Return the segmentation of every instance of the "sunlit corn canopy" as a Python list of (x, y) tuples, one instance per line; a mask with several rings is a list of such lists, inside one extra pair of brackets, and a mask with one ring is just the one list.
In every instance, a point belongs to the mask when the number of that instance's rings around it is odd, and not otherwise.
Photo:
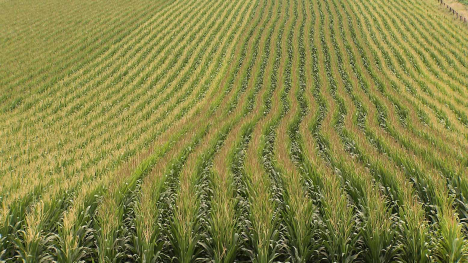
[(235, 0), (69, 0), (0, 0), (0, 261), (15, 262), (468, 262), (468, 7), (456, 0)]

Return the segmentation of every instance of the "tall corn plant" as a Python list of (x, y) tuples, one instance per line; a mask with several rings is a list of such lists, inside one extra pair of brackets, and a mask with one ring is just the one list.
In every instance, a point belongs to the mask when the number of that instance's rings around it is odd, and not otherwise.
[(441, 200), (441, 204), (437, 212), (439, 218), (438, 222), (439, 230), (436, 237), (435, 252), (435, 260), (438, 262), (447, 262), (451, 263), (468, 261), (468, 244), (462, 231), (462, 227), (457, 216), (452, 214), (453, 210), (445, 207), (449, 208), (453, 207), (453, 198), (445, 196), (439, 195), (439, 200)]
[(356, 214), (354, 214), (353, 207), (349, 205), (349, 200), (346, 194), (338, 190), (339, 187), (336, 181), (334, 181), (324, 184), (322, 194), (321, 210), (323, 218), (323, 223), (321, 231), (321, 237), (323, 240), (324, 251), (322, 251), (323, 260), (330, 262), (354, 262), (360, 254), (359, 249), (362, 245), (362, 241), (360, 238), (360, 223)]
[[(271, 199), (270, 194), (265, 192), (263, 187), (259, 190), (255, 185), (250, 182), (248, 184), (249, 194), (251, 205), (251, 214), (250, 223), (252, 228), (249, 232), (249, 238), (252, 245), (253, 249), (250, 253), (251, 260), (255, 262), (267, 263), (268, 262), (274, 262), (274, 260), (278, 255), (278, 251), (280, 248), (278, 242), (280, 234), (278, 227), (278, 218), (274, 216), (275, 205), (276, 201)], [(268, 185), (268, 182), (261, 182), (264, 184)], [(263, 179), (268, 176), (262, 175)]]
[(134, 194), (138, 189), (141, 182), (138, 177), (134, 177), (131, 181), (126, 183), (118, 189), (116, 193), (112, 194), (109, 199), (106, 200), (101, 204), (97, 220), (99, 227), (97, 238), (97, 250), (99, 262), (117, 262), (120, 260), (125, 260), (128, 240), (128, 236), (127, 234), (130, 230), (123, 220), (125, 215), (133, 212), (132, 202)]
[(428, 223), (425, 218), (424, 210), (419, 205), (419, 203), (416, 198), (412, 195), (412, 191), (410, 197), (408, 193), (406, 200), (410, 201), (406, 205), (398, 207), (401, 220), (398, 224), (398, 232), (399, 234), (398, 239), (400, 243), (400, 248), (401, 252), (399, 260), (403, 262), (408, 262), (412, 263), (421, 262), (430, 262), (430, 252), (429, 248), (431, 237), (428, 233)]
[(161, 229), (157, 221), (159, 212), (158, 201), (164, 187), (163, 180), (159, 180), (155, 185), (152, 184), (147, 191), (142, 192), (139, 197), (135, 213), (136, 214), (135, 221), (135, 234), (133, 237), (133, 248), (137, 256), (137, 260), (140, 262), (157, 262), (163, 247), (164, 243), (159, 239), (161, 234)]
[[(289, 187), (290, 191), (285, 191), (284, 196), (285, 207), (283, 214), (287, 236), (287, 249), (289, 253), (291, 261), (300, 263), (305, 262), (310, 262), (314, 253), (318, 250), (320, 245), (318, 239), (319, 227), (322, 223), (318, 214), (317, 208), (305, 193), (303, 188), (296, 189), (293, 187)], [(298, 198), (296, 197), (304, 194), (304, 198)], [(300, 190), (300, 194), (296, 192)]]
[(26, 229), (18, 230), (16, 237), (13, 241), (16, 247), (17, 254), (16, 259), (25, 262), (43, 262), (51, 260), (49, 257), (43, 255), (45, 251), (45, 246), (50, 237), (47, 239), (42, 238), (43, 231), (42, 229), (43, 225), (41, 223), (35, 224), (37, 219), (39, 222), (43, 222), (44, 216), (44, 202), (39, 202), (31, 207), (32, 212), (26, 216), (25, 222), (26, 224)]
[(236, 205), (236, 201), (234, 198), (234, 190), (231, 183), (229, 185), (229, 189), (223, 190), (229, 194), (225, 195), (219, 191), (215, 191), (211, 205), (211, 214), (208, 220), (207, 231), (209, 234), (209, 240), (207, 240), (205, 249), (208, 253), (208, 254), (214, 262), (235, 262), (239, 249), (240, 240), (239, 231), (239, 226), (235, 209)]
[(4, 207), (1, 208), (7, 212), (4, 212), (5, 217), (1, 218), (2, 222), (0, 222), (0, 260), (12, 260), (17, 256), (15, 241), (19, 232), (22, 228), (24, 223), (26, 213), (30, 210), (30, 206), (34, 201), (38, 193), (42, 191), (42, 187), (37, 187), (33, 192), (29, 194), (23, 199), (14, 201), (9, 207), (10, 208)]
[[(170, 238), (172, 246), (177, 261), (183, 263), (188, 263), (195, 260), (200, 252), (197, 245), (201, 238), (200, 233), (201, 228), (200, 223), (201, 219), (198, 213), (198, 210), (200, 202), (197, 198), (189, 201), (187, 197), (179, 200), (179, 208), (176, 212), (170, 230)], [(192, 180), (191, 184), (195, 184), (196, 180)], [(192, 220), (187, 220), (188, 217)]]
[(364, 242), (368, 249), (364, 256), (366, 262), (372, 262), (376, 263), (383, 262), (392, 262), (398, 254), (398, 248), (396, 245), (396, 240), (395, 221), (396, 217), (390, 214), (387, 206), (381, 207), (386, 204), (383, 199), (378, 200), (379, 196), (374, 199), (369, 201), (365, 206), (361, 208), (362, 214), (363, 228), (362, 230)]
[(27, 214), (24, 227), (20, 230), (19, 230), (15, 240), (16, 249), (19, 254), (18, 259), (28, 262), (51, 261), (55, 252), (56, 241), (58, 237), (57, 232), (58, 225), (62, 220), (64, 211), (71, 203), (74, 197), (74, 191), (59, 191), (52, 200), (38, 202), (31, 207), (31, 211)]
[(105, 189), (101, 186), (98, 187), (89, 192), (84, 198), (76, 200), (79, 204), (77, 207), (70, 210), (65, 213), (62, 223), (58, 226), (58, 237), (54, 253), (57, 261), (69, 263), (82, 261), (92, 259), (95, 251), (96, 230), (94, 228), (95, 218), (97, 207), (99, 206), (102, 194)]

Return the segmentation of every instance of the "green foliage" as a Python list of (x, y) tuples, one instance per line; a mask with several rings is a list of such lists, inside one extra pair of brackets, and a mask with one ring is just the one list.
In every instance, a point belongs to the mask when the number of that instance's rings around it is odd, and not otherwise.
[(10, 262), (468, 262), (468, 94), (468, 67), (465, 26), (445, 13), (436, 1), (332, 0), (181, 1), (137, 0), (107, 2), (86, 0), (67, 4), (41, 0), (37, 1), (0, 1), (0, 220), (0, 261)]

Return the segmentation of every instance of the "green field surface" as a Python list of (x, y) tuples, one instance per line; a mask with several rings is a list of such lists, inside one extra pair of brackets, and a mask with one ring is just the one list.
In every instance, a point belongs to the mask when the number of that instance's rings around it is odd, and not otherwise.
[(468, 27), (434, 0), (69, 0), (0, 0), (0, 262), (423, 262), (468, 262)]

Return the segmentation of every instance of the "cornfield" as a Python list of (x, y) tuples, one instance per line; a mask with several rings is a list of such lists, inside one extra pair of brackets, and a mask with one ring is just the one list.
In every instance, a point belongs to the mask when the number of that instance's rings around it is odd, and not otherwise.
[(108, 1), (0, 0), (0, 262), (462, 262), (468, 262), (468, 28), (434, 0), (213, 0), (112, 0)]

